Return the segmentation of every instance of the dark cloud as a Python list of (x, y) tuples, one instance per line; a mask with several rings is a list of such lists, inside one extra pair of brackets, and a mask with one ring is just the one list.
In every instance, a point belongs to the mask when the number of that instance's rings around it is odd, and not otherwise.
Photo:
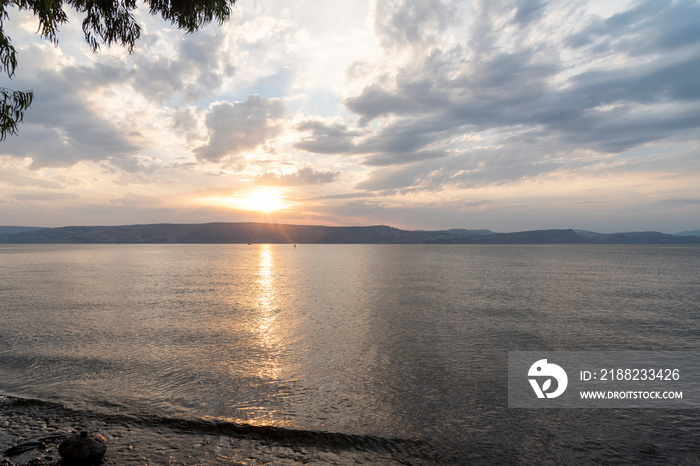
[(182, 92), (185, 87), (184, 80), (189, 77), (188, 73), (193, 67), (183, 61), (176, 58), (161, 57), (147, 59), (143, 58), (138, 65), (133, 75), (133, 86), (135, 90), (151, 100), (159, 102), (165, 101)]
[(423, 149), (433, 141), (435, 136), (430, 133), (437, 129), (430, 127), (421, 127), (417, 124), (398, 124), (386, 129), (382, 134), (378, 135), (359, 130), (351, 130), (345, 125), (333, 123), (327, 124), (320, 121), (308, 121), (299, 125), (298, 129), (311, 132), (310, 136), (295, 145), (296, 148), (317, 153), (344, 155), (364, 155), (363, 164), (370, 166), (380, 166), (413, 163), (417, 161), (445, 157), (448, 153), (442, 149)]
[(442, 150), (422, 150), (424, 151), (410, 152), (406, 153), (400, 152), (384, 152), (368, 156), (363, 159), (363, 164), (369, 166), (383, 166), (408, 164), (420, 161), (447, 157), (449, 152)]
[(186, 35), (179, 35), (175, 55), (155, 57), (151, 53), (158, 48), (157, 42), (143, 52), (133, 56), (134, 69), (131, 74), (134, 89), (149, 99), (160, 102), (166, 101), (175, 97), (194, 100), (213, 93), (221, 87), (224, 77), (235, 74), (235, 67), (225, 62), (226, 58), (222, 51), (226, 38), (222, 29), (217, 28)]
[(0, 153), (17, 157), (30, 157), (33, 161), (31, 167), (38, 168), (52, 166), (70, 166), (82, 160), (98, 161), (133, 157), (143, 148), (139, 133), (132, 128), (126, 128), (104, 118), (89, 103), (85, 96), (92, 92), (100, 92), (101, 88), (119, 82), (124, 76), (119, 68), (99, 64), (93, 67), (77, 66), (68, 66), (59, 71), (45, 71), (35, 80), (25, 80), (18, 83), (21, 87), (34, 90), (34, 102), (27, 112), (18, 137), (9, 138), (0, 147)]
[(489, 148), (471, 150), (449, 159), (429, 173), (424, 182), (425, 186), (431, 189), (437, 189), (441, 186), (458, 188), (462, 189), (507, 184), (535, 179), (541, 176), (559, 172), (570, 172), (574, 170), (580, 171), (599, 163), (598, 158), (585, 158), (575, 157), (569, 154), (558, 154), (544, 144), (532, 145), (521, 143), (516, 145), (507, 145), (503, 147)]
[(209, 134), (209, 139), (208, 143), (196, 149), (195, 154), (198, 159), (217, 162), (227, 158), (234, 158), (243, 152), (253, 150), (279, 135), (282, 129), (280, 120), (286, 116), (285, 104), (279, 99), (269, 99), (254, 95), (250, 95), (245, 102), (221, 102), (212, 105), (206, 117), (205, 121)]
[(268, 172), (258, 176), (255, 181), (257, 184), (273, 186), (293, 186), (318, 185), (331, 182), (336, 179), (340, 172), (327, 171), (323, 170), (316, 170), (310, 167), (302, 167), (295, 172), (290, 174), (279, 175), (273, 172)]
[(646, 0), (638, 3), (629, 10), (619, 13), (605, 20), (598, 18), (593, 19), (580, 31), (565, 39), (567, 45), (574, 48), (588, 47), (592, 53), (615, 51), (638, 55), (663, 52), (676, 52), (685, 47), (696, 45), (700, 42), (700, 6), (696, 1), (684, 0), (672, 2), (662, 2), (655, 0)]
[(156, 170), (156, 164), (153, 160), (143, 157), (135, 156), (115, 158), (111, 157), (107, 159), (112, 166), (132, 175), (125, 178), (140, 184), (149, 184), (148, 178), (144, 178), (142, 175), (150, 175)]
[(447, 27), (456, 22), (456, 9), (451, 4), (440, 1), (404, 0), (375, 2), (375, 31), (385, 47), (392, 47), (410, 45), (416, 45), (423, 46)]
[(547, 4), (547, 2), (542, 0), (520, 0), (517, 4), (516, 11), (513, 22), (521, 26), (524, 26), (539, 19), (542, 15), (543, 11)]
[[(361, 163), (367, 166), (383, 166), (357, 185), (358, 189), (380, 192), (434, 189), (449, 185), (466, 187), (511, 182), (596, 163), (569, 155), (578, 149), (617, 154), (656, 141), (689, 137), (700, 129), (700, 5), (689, 1), (667, 2), (647, 1), (634, 4), (630, 9), (605, 20), (591, 20), (562, 40), (569, 48), (596, 47), (595, 53), (607, 60), (574, 75), (563, 60), (560, 45), (539, 40), (537, 21), (549, 13), (546, 2), (536, 0), (517, 2), (477, 2), (472, 30), (483, 32), (477, 39), (474, 31), (464, 43), (441, 45), (434, 34), (426, 46), (431, 51), (400, 67), (391, 78), (383, 75), (343, 104), (359, 117), (357, 127), (317, 123), (310, 136), (298, 147), (307, 151), (362, 156)], [(435, 17), (422, 26), (412, 23), (421, 19), (393, 13), (392, 6), (377, 7), (386, 9), (384, 20), (377, 20), (380, 38), (393, 46), (413, 46), (413, 41), (425, 31), (434, 31)], [(506, 50), (497, 45), (496, 24), (508, 15), (521, 27), (520, 39)], [(468, 150), (460, 146), (460, 135), (489, 133), (495, 148)], [(362, 137), (346, 137), (362, 130)], [(382, 119), (381, 124), (368, 127), (371, 122)]]
[(310, 133), (310, 137), (306, 138), (295, 144), (296, 148), (311, 152), (327, 154), (346, 154), (355, 152), (355, 145), (352, 139), (359, 136), (363, 133), (357, 130), (349, 130), (345, 124), (327, 124), (323, 122), (308, 120), (296, 126), (299, 131)]
[[(689, 130), (696, 131), (700, 126), (700, 109), (695, 109), (676, 111), (669, 115), (665, 109), (657, 110), (640, 111), (612, 110), (604, 112), (591, 112), (600, 114), (585, 115), (577, 119), (566, 122), (564, 138), (569, 143), (592, 148), (602, 152), (618, 153), (645, 143), (661, 140)], [(552, 125), (553, 129), (558, 126)]]
[(449, 155), (443, 158), (426, 160), (411, 164), (391, 166), (371, 171), (365, 179), (355, 185), (356, 189), (387, 195), (474, 188), (511, 184), (559, 173), (593, 171), (602, 166), (609, 173), (610, 162), (587, 153), (574, 155), (569, 152), (558, 153), (556, 144), (546, 143), (531, 144), (520, 140), (517, 144), (507, 144), (502, 146), (469, 150)]
[(376, 169), (370, 172), (368, 178), (356, 184), (355, 188), (361, 190), (379, 192), (387, 195), (401, 192), (402, 188), (420, 186), (427, 174), (426, 169), (426, 164), (416, 164), (402, 167), (383, 168), (380, 170)]
[(693, 55), (675, 59), (660, 58), (649, 64), (628, 67), (622, 70), (597, 70), (576, 75), (570, 80), (571, 86), (566, 90), (553, 95), (560, 96), (560, 100), (571, 102), (574, 111), (595, 107), (599, 105), (620, 102), (646, 104), (669, 101), (696, 101), (700, 99), (700, 89), (697, 78), (700, 74), (700, 50)]
[(360, 126), (365, 126), (374, 119), (391, 114), (403, 115), (407, 113), (416, 114), (433, 112), (449, 104), (450, 95), (444, 90), (436, 89), (431, 79), (417, 82), (409, 81), (397, 83), (396, 89), (390, 91), (374, 84), (365, 88), (359, 96), (345, 99), (344, 103), (346, 107), (354, 113), (361, 115)]
[[(418, 160), (423, 159), (426, 155), (441, 156), (442, 152), (433, 149), (425, 150), (426, 146), (441, 141), (446, 137), (445, 128), (434, 119), (416, 118), (402, 120), (386, 127), (379, 133), (365, 138), (357, 144), (357, 151), (364, 154), (371, 153), (381, 153), (396, 156), (403, 154), (408, 156), (415, 155)], [(396, 163), (402, 163), (398, 157)], [(413, 154), (420, 151), (422, 154)]]

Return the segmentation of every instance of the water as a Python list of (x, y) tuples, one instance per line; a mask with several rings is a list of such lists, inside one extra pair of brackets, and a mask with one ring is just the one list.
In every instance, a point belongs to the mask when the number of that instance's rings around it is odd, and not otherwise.
[[(515, 463), (692, 463), (700, 461), (700, 418), (696, 410), (508, 410), (507, 405), (507, 352), (515, 350), (700, 350), (700, 246), (483, 245), (113, 245), (0, 245), (0, 393), (20, 398), (0, 398), (10, 417), (30, 405), (33, 416), (53, 417), (53, 433), (84, 418), (104, 430), (116, 432), (116, 445), (138, 442), (124, 437), (137, 425), (146, 450), (161, 442), (181, 443), (161, 457), (174, 464), (193, 464), (198, 450), (209, 464), (307, 463), (405, 463), (412, 464)], [(143, 464), (144, 450), (132, 459), (126, 448), (110, 451), (113, 464)], [(183, 447), (178, 435), (193, 441), (207, 437), (200, 447)]]

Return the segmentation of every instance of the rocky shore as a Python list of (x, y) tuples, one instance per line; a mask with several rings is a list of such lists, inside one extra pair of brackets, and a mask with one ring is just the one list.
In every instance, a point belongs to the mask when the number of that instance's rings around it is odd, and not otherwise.
[(99, 433), (109, 446), (102, 460), (91, 464), (128, 466), (135, 465), (215, 465), (220, 466), (276, 464), (283, 465), (410, 464), (432, 464), (421, 452), (405, 452), (389, 451), (380, 446), (368, 445), (353, 445), (355, 436), (348, 436), (345, 441), (333, 437), (315, 440), (312, 433), (297, 442), (271, 436), (235, 435), (215, 429), (202, 429), (172, 422), (155, 423), (151, 420), (110, 413), (106, 414), (70, 409), (59, 404), (0, 395), (0, 466), (68, 466), (72, 463), (62, 459), (59, 450), (60, 443), (70, 436), (79, 436), (81, 432)]
[[(17, 398), (0, 396), (0, 466), (64, 466), (70, 463), (62, 459), (58, 449), (60, 442), (71, 435), (79, 435), (81, 431), (97, 432), (101, 434), (109, 445), (107, 453), (99, 464), (110, 465), (223, 465), (256, 464), (257, 460), (248, 454), (247, 440), (203, 433), (182, 431), (170, 428), (146, 425), (137, 420), (119, 419), (97, 413), (87, 413)], [(239, 457), (244, 453), (249, 459)]]

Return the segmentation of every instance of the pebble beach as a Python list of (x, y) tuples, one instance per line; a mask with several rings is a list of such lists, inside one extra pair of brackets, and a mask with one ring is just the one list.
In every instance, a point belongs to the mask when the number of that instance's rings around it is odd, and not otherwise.
[(222, 431), (221, 424), (193, 423), (164, 419), (157, 422), (74, 410), (49, 402), (0, 395), (0, 466), (21, 466), (64, 465), (58, 451), (59, 444), (64, 438), (86, 431), (103, 435), (108, 443), (107, 453), (99, 464), (108, 465), (197, 465), (316, 464), (432, 464), (429, 451), (420, 457), (387, 450), (371, 441), (351, 437), (330, 439), (326, 436), (317, 442), (311, 437), (289, 439), (261, 430), (262, 434), (249, 435)]
[[(124, 420), (120, 422), (94, 414), (79, 413), (63, 408), (10, 397), (1, 397), (0, 402), (0, 443), (2, 449), (0, 464), (8, 466), (15, 465), (61, 465), (58, 446), (62, 438), (86, 430), (100, 433), (108, 440), (108, 449), (102, 464), (115, 465), (178, 464), (182, 465), (199, 464), (255, 464), (255, 458), (246, 458), (239, 461), (233, 458), (241, 449), (241, 440), (219, 435), (200, 434), (173, 429), (142, 425)], [(25, 450), (8, 456), (8, 449)]]

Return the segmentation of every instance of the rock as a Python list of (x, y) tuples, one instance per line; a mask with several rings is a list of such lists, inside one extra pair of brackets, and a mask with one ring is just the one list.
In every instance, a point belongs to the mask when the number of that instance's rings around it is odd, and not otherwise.
[(104, 455), (107, 449), (107, 442), (105, 438), (98, 434), (89, 434), (86, 432), (82, 432), (79, 436), (70, 437), (64, 440), (59, 446), (59, 453), (63, 459), (69, 462), (90, 462), (100, 460)]

